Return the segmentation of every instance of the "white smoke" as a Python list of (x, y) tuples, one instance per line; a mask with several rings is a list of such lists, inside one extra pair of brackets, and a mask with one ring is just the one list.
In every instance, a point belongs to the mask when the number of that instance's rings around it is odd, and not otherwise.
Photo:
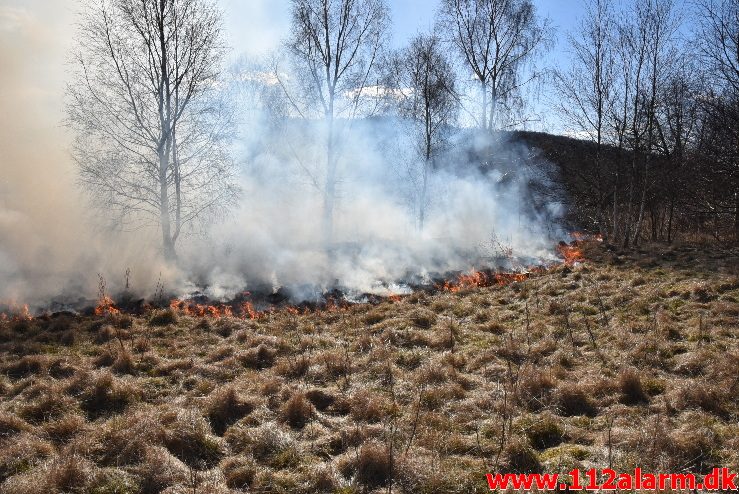
[[(356, 121), (342, 136), (340, 197), (337, 205), (333, 247), (329, 256), (322, 242), (322, 201), (319, 188), (324, 158), (319, 140), (321, 125), (290, 123), (279, 129), (257, 99), (240, 98), (244, 116), (235, 151), (241, 160), (242, 201), (233, 214), (201, 235), (192, 234), (181, 238), (179, 267), (166, 266), (159, 256), (159, 235), (155, 229), (115, 232), (99, 230), (76, 183), (74, 165), (69, 156), (70, 137), (62, 127), (66, 52), (73, 37), (73, 8), (69, 3), (35, 0), (8, 8), (0, 6), (0, 250), (0, 305), (14, 303), (46, 307), (55, 297), (68, 301), (97, 296), (99, 272), (107, 281), (107, 292), (114, 294), (128, 284), (140, 296), (151, 296), (160, 282), (166, 291), (182, 295), (201, 289), (217, 298), (227, 298), (244, 289), (272, 290), (285, 285), (298, 297), (308, 298), (318, 290), (341, 286), (359, 292), (389, 293), (405, 289), (396, 282), (450, 270), (466, 270), (490, 261), (499, 245), (490, 242), (492, 236), (523, 258), (542, 259), (552, 256), (553, 225), (558, 215), (558, 200), (535, 201), (528, 183), (542, 171), (525, 167), (530, 151), (500, 141), (491, 151), (506, 164), (480, 171), (468, 157), (470, 132), (459, 132), (430, 180), (425, 229), (418, 231), (416, 216), (419, 167), (408, 130), (392, 118)], [(273, 77), (242, 78), (241, 82), (274, 87)]]

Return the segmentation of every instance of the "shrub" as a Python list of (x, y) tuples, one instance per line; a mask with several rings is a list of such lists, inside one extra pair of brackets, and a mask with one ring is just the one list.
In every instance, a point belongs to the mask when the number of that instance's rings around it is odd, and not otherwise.
[(392, 473), (392, 464), (390, 451), (384, 444), (373, 442), (363, 444), (359, 451), (356, 462), (356, 477), (357, 481), (371, 489), (387, 485)]

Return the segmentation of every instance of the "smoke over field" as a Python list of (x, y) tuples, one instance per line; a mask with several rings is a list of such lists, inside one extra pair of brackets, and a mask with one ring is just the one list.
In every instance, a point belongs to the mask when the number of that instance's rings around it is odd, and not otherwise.
[[(300, 78), (298, 73), (275, 72), (255, 78), (255, 73), (236, 69), (207, 98), (188, 125), (197, 130), (198, 119), (214, 107), (229, 108), (231, 128), (216, 150), (229, 158), (235, 207), (226, 214), (196, 219), (180, 235), (176, 262), (162, 255), (160, 226), (136, 211), (120, 219), (112, 213), (114, 206), (91, 208), (90, 197), (104, 190), (101, 182), (82, 188), (79, 158), (113, 162), (121, 157), (80, 139), (80, 128), (66, 125), (64, 86), (79, 90), (82, 80), (69, 80), (75, 60), (64, 57), (77, 33), (73, 8), (39, 2), (1, 9), (0, 148), (2, 152), (0, 194), (0, 303), (6, 307), (29, 303), (34, 310), (95, 299), (101, 275), (113, 295), (127, 287), (137, 296), (152, 297), (158, 289), (182, 297), (199, 290), (214, 298), (228, 298), (244, 290), (289, 288), (293, 297), (309, 299), (322, 291), (337, 287), (359, 293), (387, 294), (402, 291), (404, 282), (427, 279), (435, 273), (501, 265), (509, 269), (552, 258), (562, 197), (556, 193), (540, 193), (553, 188), (546, 165), (525, 148), (444, 122), (445, 136), (430, 165), (417, 154), (417, 131), (408, 115), (390, 111), (379, 117), (335, 118), (332, 131), (335, 171), (335, 203), (329, 241), (323, 227), (325, 212), (325, 122), (316, 118), (300, 119), (284, 99), (276, 111), (268, 94)], [(354, 104), (348, 92), (340, 96), (343, 104)], [(422, 229), (418, 219), (421, 208), (424, 218)], [(181, 136), (183, 155), (188, 140)], [(256, 79), (260, 96), (254, 97)]]

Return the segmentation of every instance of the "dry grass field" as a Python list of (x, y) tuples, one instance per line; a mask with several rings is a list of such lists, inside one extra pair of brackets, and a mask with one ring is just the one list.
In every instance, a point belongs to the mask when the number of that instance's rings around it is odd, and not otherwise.
[(396, 301), (300, 315), (282, 311), (257, 320), (194, 318), (169, 310), (152, 312), (143, 317), (126, 316), (42, 318), (0, 322), (0, 492), (8, 494), (77, 492), (106, 493), (336, 492), (463, 493), (487, 491), (485, 472), (566, 472), (576, 466), (700, 473), (719, 465), (739, 470), (739, 251), (700, 246), (644, 247), (642, 251), (613, 252), (598, 244), (587, 244), (585, 264), (558, 267), (504, 287), (466, 289), (456, 293), (416, 293)]

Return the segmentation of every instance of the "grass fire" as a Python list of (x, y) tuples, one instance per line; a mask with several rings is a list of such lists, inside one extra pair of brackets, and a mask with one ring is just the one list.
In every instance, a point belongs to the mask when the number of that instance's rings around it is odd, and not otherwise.
[(563, 471), (594, 465), (703, 473), (720, 464), (735, 468), (739, 462), (736, 424), (739, 358), (736, 335), (739, 289), (736, 252), (689, 246), (632, 251), (613, 250), (599, 241), (577, 242), (583, 261), (499, 276), (473, 272), (432, 288), (366, 303), (329, 302), (312, 308), (293, 306), (257, 312), (242, 293), (232, 305), (207, 305), (174, 299), (168, 307), (146, 306), (136, 314), (114, 309), (106, 297), (87, 317), (63, 313), (30, 317), (18, 314), (0, 324), (0, 472), (3, 492), (52, 492), (69, 489), (70, 481), (81, 492), (150, 492), (165, 488), (202, 492), (357, 492), (392, 487), (402, 492), (485, 492), (487, 471)]
[(736, 0), (562, 0), (0, 0), (0, 494), (411, 494), (495, 492), (495, 475), (646, 472), (679, 476), (739, 471), (739, 9)]

